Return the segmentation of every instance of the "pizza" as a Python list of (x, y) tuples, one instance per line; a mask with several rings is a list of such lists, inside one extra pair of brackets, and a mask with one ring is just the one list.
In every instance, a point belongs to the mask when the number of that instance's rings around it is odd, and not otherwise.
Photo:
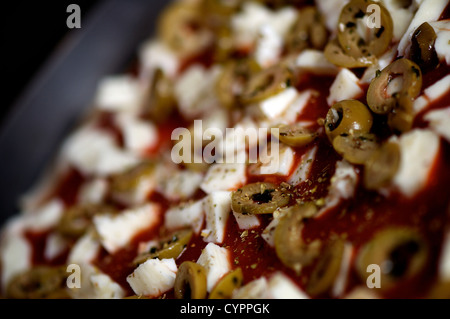
[(44, 177), (22, 198), (21, 211), (2, 228), (0, 250), (1, 292), (7, 298), (156, 298), (179, 299), (450, 298), (450, 108), (450, 31), (449, 8), (447, 0), (315, 0), (180, 0), (169, 3), (157, 22), (157, 32), (136, 49), (136, 61), (122, 73), (105, 77), (98, 85), (91, 110), (65, 139)]

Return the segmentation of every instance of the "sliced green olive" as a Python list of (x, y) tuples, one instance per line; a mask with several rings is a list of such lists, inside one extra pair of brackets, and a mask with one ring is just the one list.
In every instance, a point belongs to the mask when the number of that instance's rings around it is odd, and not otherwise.
[(289, 33), (286, 41), (286, 45), (288, 52), (300, 52), (307, 48), (311, 48), (321, 50), (325, 47), (328, 39), (328, 32), (321, 16), (317, 9), (313, 6), (308, 6), (299, 10), (299, 17)]
[(312, 217), (317, 214), (317, 209), (315, 205), (311, 203), (301, 205), (297, 205), (287, 210), (280, 220), (277, 226), (276, 226), (274, 238), (276, 254), (283, 264), (299, 273), (303, 267), (312, 263), (320, 254), (321, 242), (320, 240), (316, 240), (309, 242), (305, 242), (302, 235), (305, 220)]
[(254, 59), (242, 59), (240, 60), (232, 60), (226, 64), (216, 84), (216, 92), (219, 99), (223, 106), (230, 109), (240, 104), (238, 97), (242, 94), (245, 85), (254, 74), (258, 73), (261, 69)]
[(65, 299), (69, 298), (67, 291), (67, 280), (68, 274), (65, 266), (58, 267), (42, 266), (37, 266), (19, 274), (12, 279), (7, 286), (6, 293), (9, 298), (18, 299)]
[[(340, 45), (346, 54), (356, 58), (363, 57), (369, 57), (373, 56), (377, 57), (383, 54), (390, 44), (393, 36), (393, 22), (389, 12), (381, 3), (368, 0), (352, 0), (342, 9), (338, 24), (338, 33), (337, 37)], [(373, 19), (372, 14), (378, 15), (379, 19)], [(373, 14), (373, 8), (376, 10)]]
[(423, 72), (426, 72), (435, 68), (439, 64), (439, 60), (434, 46), (437, 36), (433, 28), (429, 23), (425, 22), (415, 30), (411, 39), (411, 51), (410, 49), (411, 60), (418, 64)]
[(279, 93), (293, 84), (294, 77), (292, 71), (286, 67), (281, 65), (275, 65), (259, 72), (253, 75), (246, 84), (240, 97), (242, 103), (249, 104), (259, 102)]
[(340, 269), (344, 251), (344, 242), (340, 238), (331, 242), (320, 255), (317, 263), (308, 281), (306, 289), (309, 295), (316, 296), (325, 293), (331, 288), (337, 277)]
[(154, 73), (150, 84), (143, 100), (143, 115), (149, 118), (156, 123), (160, 123), (166, 120), (170, 115), (176, 104), (176, 100), (174, 96), (173, 87), (173, 82), (166, 76), (164, 74), (162, 70), (158, 68)]
[(400, 149), (397, 143), (391, 142), (385, 143), (371, 155), (365, 164), (364, 173), (364, 184), (367, 189), (374, 190), (387, 186), (391, 181), (398, 169), (400, 162)]
[(374, 235), (373, 239), (364, 245), (358, 255), (357, 260), (357, 270), (362, 280), (367, 280), (368, 274), (367, 269), (369, 265), (377, 265), (381, 268), (380, 287), (381, 290), (387, 290), (404, 280), (408, 279), (420, 273), (426, 265), (429, 252), (428, 246), (422, 235), (417, 231), (410, 228), (402, 227), (392, 227), (380, 231)]
[[(412, 109), (412, 102), (417, 96), (420, 93), (422, 85), (422, 77), (420, 67), (415, 63), (405, 58), (401, 58), (392, 63), (380, 72), (377, 75), (372, 81), (368, 89), (367, 98), (368, 105), (372, 111), (378, 114), (387, 114), (395, 109), (402, 109), (407, 111)], [(389, 85), (394, 83), (394, 79), (396, 85), (393, 89), (389, 89)], [(398, 90), (398, 85), (400, 84), (401, 88), (402, 89)]]
[(334, 65), (346, 68), (361, 68), (370, 66), (375, 63), (376, 57), (374, 56), (367, 56), (355, 57), (348, 55), (345, 51), (339, 44), (338, 39), (334, 39), (329, 41), (324, 50), (324, 54), (326, 59)]
[(193, 235), (193, 231), (190, 229), (185, 229), (176, 232), (160, 240), (157, 247), (151, 247), (147, 253), (141, 254), (134, 259), (133, 263), (136, 265), (143, 263), (147, 260), (156, 258), (161, 259), (165, 259), (178, 258), (190, 241)]
[(345, 159), (349, 162), (353, 164), (364, 164), (372, 155), (375, 150), (379, 147), (374, 134), (357, 132), (351, 135), (341, 135), (336, 137), (333, 141), (333, 146), (337, 153), (341, 155)]
[(257, 182), (259, 183), (248, 184), (232, 193), (232, 208), (234, 212), (245, 214), (272, 214), (277, 208), (287, 206), (290, 200), (290, 194), (282, 190), (272, 183), (265, 183)]
[(373, 119), (372, 115), (366, 106), (362, 103), (356, 100), (346, 100), (337, 103), (332, 106), (328, 112), (324, 124), (326, 133), (332, 143), (333, 139), (340, 135), (351, 135), (355, 132), (369, 132), (373, 123)]
[(122, 173), (112, 176), (111, 181), (111, 191), (112, 197), (119, 200), (127, 196), (132, 194), (139, 186), (142, 180), (150, 177), (155, 171), (155, 164), (149, 161), (145, 161), (140, 163), (126, 171)]
[(209, 295), (209, 299), (232, 299), (232, 294), (235, 289), (240, 288), (243, 282), (243, 273), (241, 268), (237, 268), (227, 274), (218, 282)]
[(278, 125), (278, 131), (277, 138), (283, 143), (289, 146), (295, 147), (299, 147), (304, 146), (310, 143), (318, 137), (318, 133), (311, 130), (305, 127), (298, 123), (288, 125)]
[(75, 205), (66, 210), (62, 216), (57, 226), (57, 230), (64, 236), (72, 238), (77, 238), (81, 236), (90, 228), (92, 224), (92, 220), (95, 215), (102, 214), (115, 213), (117, 212), (115, 208), (109, 205), (103, 204), (83, 204)]
[(207, 291), (207, 286), (206, 271), (203, 266), (194, 262), (189, 261), (185, 261), (179, 266), (174, 284), (174, 293), (176, 299), (205, 299)]

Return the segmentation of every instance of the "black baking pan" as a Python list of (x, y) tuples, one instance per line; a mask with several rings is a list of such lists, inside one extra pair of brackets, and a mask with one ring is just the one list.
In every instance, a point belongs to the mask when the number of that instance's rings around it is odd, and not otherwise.
[(56, 50), (52, 53), (13, 106), (0, 127), (0, 226), (12, 215), (19, 213), (19, 198), (36, 183), (55, 155), (60, 145), (69, 132), (91, 104), (99, 81), (106, 76), (123, 72), (133, 59), (140, 44), (153, 35), (157, 17), (168, 1), (162, 0), (104, 0), (97, 3), (83, 19), (81, 28), (71, 30), (58, 45)]

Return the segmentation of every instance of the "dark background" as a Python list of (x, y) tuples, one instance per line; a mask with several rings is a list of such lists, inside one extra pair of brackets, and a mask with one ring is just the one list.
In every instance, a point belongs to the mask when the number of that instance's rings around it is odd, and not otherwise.
[(46, 60), (68, 33), (74, 30), (67, 28), (66, 21), (70, 13), (66, 13), (68, 4), (78, 4), (81, 9), (81, 26), (83, 26), (83, 18), (101, 1), (95, 0), (68, 0), (46, 1), (29, 1), (6, 1), (1, 4), (0, 30), (1, 34), (1, 52), (0, 73), (2, 80), (0, 116), (0, 126), (15, 102), (37, 72), (44, 64)]

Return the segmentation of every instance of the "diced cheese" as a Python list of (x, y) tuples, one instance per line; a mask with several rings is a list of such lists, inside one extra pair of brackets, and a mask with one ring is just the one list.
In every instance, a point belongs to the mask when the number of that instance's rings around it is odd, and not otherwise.
[(309, 299), (308, 295), (303, 291), (289, 278), (281, 272), (277, 272), (272, 275), (268, 281), (268, 291), (272, 299)]
[(445, 8), (448, 4), (448, 0), (424, 0), (419, 7), (412, 20), (407, 30), (404, 34), (400, 41), (398, 49), (399, 56), (406, 56), (408, 55), (411, 43), (411, 38), (414, 32), (421, 24), (425, 22), (429, 22), (438, 20)]
[(257, 124), (249, 117), (245, 117), (232, 128), (226, 129), (226, 134), (221, 148), (224, 156), (225, 161), (228, 162), (227, 158), (230, 158), (231, 154), (237, 159), (239, 159), (239, 155), (246, 150), (246, 147), (251, 148), (255, 147), (258, 143), (259, 139), (259, 133)]
[(246, 183), (246, 167), (245, 163), (217, 163), (211, 165), (208, 170), (204, 179), (200, 187), (204, 192), (208, 194), (213, 192), (223, 190), (234, 190)]
[(32, 247), (25, 237), (20, 234), (9, 232), (3, 239), (0, 246), (1, 278), (2, 287), (3, 293), (10, 280), (18, 274), (29, 269), (32, 265)]
[(254, 175), (264, 175), (271, 174), (282, 176), (288, 176), (292, 169), (294, 162), (294, 157), (295, 151), (290, 147), (280, 143), (272, 141), (269, 148), (268, 146), (263, 152), (260, 152), (260, 158), (258, 163), (253, 165), (250, 168), (250, 173)]
[(274, 247), (274, 241), (275, 231), (278, 224), (280, 220), (284, 215), (288, 208), (278, 208), (273, 214), (273, 218), (272, 220), (266, 227), (261, 234), (261, 237), (270, 245), (268, 246)]
[(159, 182), (156, 189), (168, 199), (174, 201), (179, 200), (184, 200), (188, 199), (195, 194), (199, 187), (203, 179), (203, 174), (199, 172), (196, 172), (188, 170), (175, 170), (167, 171), (164, 178), (159, 179)]
[(434, 29), (436, 33), (436, 38), (434, 46), (437, 55), (440, 60), (445, 60), (448, 66), (450, 63), (450, 20), (442, 20), (435, 22), (430, 22), (430, 24)]
[(139, 84), (138, 80), (128, 75), (119, 75), (117, 76), (109, 76), (102, 79), (97, 90), (97, 94), (95, 98), (95, 105), (101, 110), (117, 112), (122, 111), (136, 112), (139, 108), (142, 95), (142, 91)]
[(141, 155), (145, 153), (145, 151), (155, 146), (158, 141), (158, 132), (156, 127), (152, 123), (148, 121), (144, 121), (140, 119), (136, 116), (132, 114), (124, 113), (117, 113), (115, 120), (119, 128), (121, 129), (124, 141), (124, 145), (127, 150), (138, 155)]
[(359, 85), (359, 80), (353, 72), (346, 68), (342, 68), (340, 72), (339, 72), (330, 88), (330, 93), (327, 98), (327, 102), (330, 107), (335, 103), (344, 100), (351, 99), (355, 99), (363, 95), (363, 91)]
[(208, 243), (202, 252), (200, 256), (196, 262), (201, 265), (205, 268), (206, 272), (207, 282), (207, 291), (211, 292), (212, 289), (221, 278), (227, 273), (231, 271), (231, 267), (229, 259), (229, 253), (227, 249), (219, 246), (213, 243)]
[(416, 114), (422, 111), (428, 107), (432, 103), (437, 100), (445, 94), (450, 90), (450, 75), (447, 75), (424, 90), (424, 94), (418, 97), (414, 102), (413, 107)]
[(302, 182), (303, 182), (310, 177), (309, 176), (317, 151), (317, 146), (315, 146), (307, 151), (306, 153), (302, 155), (301, 159), (298, 165), (287, 181), (290, 185), (295, 186), (296, 186)]
[(94, 175), (103, 176), (122, 172), (137, 164), (138, 160), (133, 154), (122, 150), (117, 146), (113, 136), (103, 131), (98, 130), (92, 127), (87, 126), (80, 129), (70, 136), (65, 143), (63, 147), (63, 157), (71, 164), (81, 171), (84, 175)]
[(428, 112), (424, 117), (425, 120), (429, 121), (430, 127), (434, 132), (440, 135), (450, 142), (450, 107), (447, 108), (435, 110)]
[(432, 169), (433, 165), (437, 159), (440, 147), (440, 141), (438, 136), (433, 132), (429, 130), (415, 129), (405, 134), (401, 135), (398, 141), (401, 152), (401, 158), (398, 170), (393, 179), (393, 183), (404, 195), (411, 197), (423, 188), (428, 181), (429, 175)]
[(287, 110), (290, 105), (295, 101), (298, 96), (298, 92), (295, 87), (290, 87), (277, 94), (266, 99), (260, 103), (260, 108), (263, 113), (270, 119), (275, 119), (280, 116), (283, 112)]
[(411, 5), (407, 8), (402, 7), (402, 3), (396, 0), (382, 0), (383, 4), (389, 12), (391, 16), (394, 25), (393, 32), (393, 41), (398, 42), (402, 37), (405, 33), (413, 17), (418, 5), (413, 1), (411, 1)]
[(82, 185), (78, 194), (78, 201), (81, 203), (94, 203), (92, 204), (100, 203), (103, 201), (107, 193), (109, 186), (108, 181), (103, 178), (96, 178), (87, 182)]
[(232, 211), (238, 225), (239, 229), (244, 230), (255, 228), (260, 226), (260, 221), (257, 215), (246, 215)]
[(56, 232), (51, 232), (53, 233), (50, 233), (46, 240), (44, 252), (44, 256), (46, 260), (52, 260), (63, 252), (68, 248), (68, 241), (60, 234)]
[(450, 281), (450, 231), (447, 231), (446, 235), (445, 235), (441, 251), (440, 258), (438, 274), (439, 272), (439, 278), (443, 281)]
[(153, 297), (156, 297), (173, 288), (177, 272), (177, 268), (174, 258), (170, 259), (150, 259), (138, 266), (134, 271), (134, 272), (127, 277), (127, 281), (130, 285), (136, 295), (141, 295)]
[(199, 233), (203, 224), (204, 218), (203, 200), (191, 201), (193, 202), (182, 203), (176, 206), (170, 208), (166, 211), (165, 216), (165, 221), (164, 225), (170, 230), (186, 227), (191, 227), (195, 233)]
[(136, 235), (141, 231), (157, 224), (160, 217), (159, 205), (149, 203), (139, 207), (126, 210), (117, 215), (107, 214), (96, 215), (93, 220), (95, 228), (99, 235), (102, 245), (109, 253), (113, 253), (123, 247)]
[(255, 58), (259, 65), (265, 68), (269, 67), (277, 63), (282, 52), (284, 42), (282, 37), (278, 34), (276, 32), (272, 26), (268, 25), (263, 25), (260, 30), (260, 34), (254, 54), (255, 54)]
[(316, 94), (316, 92), (312, 90), (307, 90), (299, 93), (296, 98), (281, 115), (278, 119), (278, 123), (291, 124), (296, 123), (299, 116), (301, 116), (304, 110), (308, 104), (312, 96)]
[(94, 295), (99, 299), (121, 299), (125, 296), (126, 292), (119, 284), (114, 281), (106, 274), (101, 273), (99, 274), (95, 274), (90, 277), (90, 281), (94, 291)]
[(345, 291), (349, 277), (349, 272), (352, 259), (353, 251), (354, 250), (352, 244), (348, 242), (345, 243), (340, 268), (332, 288), (332, 295), (335, 297), (341, 297)]
[(54, 199), (47, 203), (36, 211), (31, 212), (27, 212), (24, 219), (27, 229), (35, 231), (40, 231), (48, 229), (56, 225), (59, 221), (63, 213), (64, 209), (64, 205), (62, 201), (58, 199)]
[(172, 78), (177, 74), (180, 65), (180, 61), (176, 54), (162, 42), (153, 40), (149, 40), (143, 44), (139, 51), (139, 57), (141, 68), (142, 68), (141, 73), (148, 77), (152, 74), (155, 69), (160, 69), (168, 76)]
[(101, 245), (94, 232), (88, 232), (85, 234), (76, 241), (74, 245), (71, 249), (69, 255), (67, 259), (68, 263), (81, 264), (90, 264), (98, 254), (99, 250), (100, 252)]
[(185, 71), (177, 80), (174, 87), (174, 93), (179, 105), (179, 110), (184, 117), (188, 119), (192, 119), (205, 113), (210, 110), (213, 105), (218, 105), (214, 87), (217, 79), (221, 72), (221, 69), (218, 65), (208, 69), (198, 64), (194, 64)]
[(340, 13), (345, 5), (350, 1), (348, 0), (315, 0), (316, 4), (319, 11), (322, 15), (324, 19), (323, 19), (328, 30), (332, 33), (337, 32), (338, 21), (339, 19)]
[(206, 219), (206, 229), (209, 230), (209, 235), (202, 240), (219, 244), (223, 242), (225, 234), (225, 230), (227, 222), (231, 209), (231, 192), (227, 191), (218, 191), (210, 194), (204, 199), (204, 208)]
[(251, 281), (245, 285), (239, 288), (234, 290), (232, 297), (234, 299), (269, 299), (270, 297), (268, 283), (267, 279), (265, 277), (261, 277)]
[(314, 74), (323, 75), (334, 75), (339, 72), (339, 68), (327, 60), (323, 52), (323, 51), (312, 49), (306, 49), (300, 53), (297, 57), (295, 61), (295, 65), (299, 70), (307, 72)]

